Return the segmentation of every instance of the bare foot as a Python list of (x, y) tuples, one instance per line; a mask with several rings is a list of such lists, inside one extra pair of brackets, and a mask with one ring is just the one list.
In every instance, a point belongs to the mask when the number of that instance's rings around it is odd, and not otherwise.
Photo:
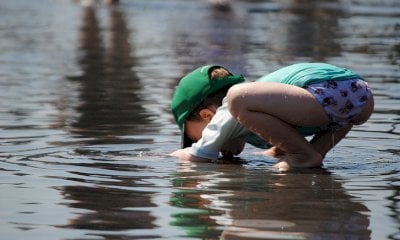
[(291, 168), (308, 168), (321, 167), (323, 159), (320, 153), (315, 152), (315, 153), (304, 154), (286, 153), (279, 156), (278, 155), (279, 162), (274, 165), (274, 167), (278, 168), (279, 171), (286, 171), (290, 169)]

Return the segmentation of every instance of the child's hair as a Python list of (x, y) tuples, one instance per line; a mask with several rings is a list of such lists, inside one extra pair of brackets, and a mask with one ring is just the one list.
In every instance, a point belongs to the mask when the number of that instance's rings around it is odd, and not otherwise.
[[(188, 115), (187, 120), (201, 120), (200, 113), (201, 109), (207, 108), (211, 106), (215, 106), (218, 107), (222, 105), (222, 101), (223, 99), (226, 95), (230, 87), (230, 86), (219, 89), (218, 91), (217, 91), (209, 95)], [(214, 68), (210, 69), (209, 75), (211, 80), (217, 79), (218, 78), (223, 78), (229, 75), (231, 75), (225, 68), (219, 67)]]

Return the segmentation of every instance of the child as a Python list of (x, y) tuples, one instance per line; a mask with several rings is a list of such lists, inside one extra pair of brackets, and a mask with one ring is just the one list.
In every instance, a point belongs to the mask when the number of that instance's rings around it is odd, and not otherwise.
[[(187, 160), (196, 161), (213, 160), (218, 159), (220, 153), (225, 157), (231, 157), (240, 153), (243, 149), (246, 141), (259, 146), (260, 141), (255, 141), (252, 133), (258, 136), (273, 147), (265, 151), (264, 154), (278, 158), (277, 168), (284, 170), (294, 167), (317, 167), (321, 166), (326, 153), (348, 133), (352, 126), (361, 124), (368, 120), (373, 110), (374, 103), (372, 94), (368, 86), (359, 75), (349, 70), (323, 63), (299, 63), (278, 70), (262, 77), (255, 82), (245, 83), (242, 76), (232, 74), (227, 70), (219, 66), (206, 66), (198, 68), (184, 77), (180, 82), (173, 97), (171, 107), (175, 118), (182, 132), (184, 148), (176, 151), (171, 155)], [(314, 135), (309, 143), (304, 135)]]

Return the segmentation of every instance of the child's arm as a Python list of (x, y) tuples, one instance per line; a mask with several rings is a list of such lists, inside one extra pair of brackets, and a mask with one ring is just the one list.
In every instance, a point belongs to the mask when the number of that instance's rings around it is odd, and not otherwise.
[(172, 153), (171, 152), (171, 156), (173, 156), (185, 161), (203, 162), (209, 162), (210, 160), (210, 159), (199, 157), (191, 154), (190, 152), (190, 148), (185, 148), (183, 149), (179, 149)]
[[(221, 153), (224, 159), (229, 159), (234, 157), (235, 156), (240, 154), (244, 148), (246, 142), (240, 139), (235, 139), (237, 140), (231, 141), (226, 143), (221, 150)], [(191, 147), (187, 147), (189, 148), (179, 149), (169, 155), (177, 157), (180, 159), (186, 161), (205, 162), (213, 160), (211, 159), (198, 156), (197, 156), (191, 153)]]
[[(245, 141), (240, 139), (238, 139), (228, 142), (222, 147), (221, 151), (223, 158), (227, 159), (232, 158), (237, 155), (241, 153), (245, 145)], [(179, 149), (169, 155), (174, 156), (180, 159), (185, 161), (206, 162), (213, 160), (213, 159), (206, 158), (198, 156), (195, 155), (191, 153), (191, 147), (187, 147), (189, 148)]]

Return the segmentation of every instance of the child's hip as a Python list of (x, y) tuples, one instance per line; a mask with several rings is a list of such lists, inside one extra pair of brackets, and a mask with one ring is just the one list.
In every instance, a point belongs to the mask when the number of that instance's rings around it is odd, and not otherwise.
[(334, 128), (338, 128), (358, 123), (359, 116), (370, 101), (367, 101), (372, 97), (370, 89), (365, 81), (358, 79), (348, 79), (350, 80), (328, 81), (310, 85), (303, 87), (314, 96), (323, 107), (331, 122), (329, 127)]

